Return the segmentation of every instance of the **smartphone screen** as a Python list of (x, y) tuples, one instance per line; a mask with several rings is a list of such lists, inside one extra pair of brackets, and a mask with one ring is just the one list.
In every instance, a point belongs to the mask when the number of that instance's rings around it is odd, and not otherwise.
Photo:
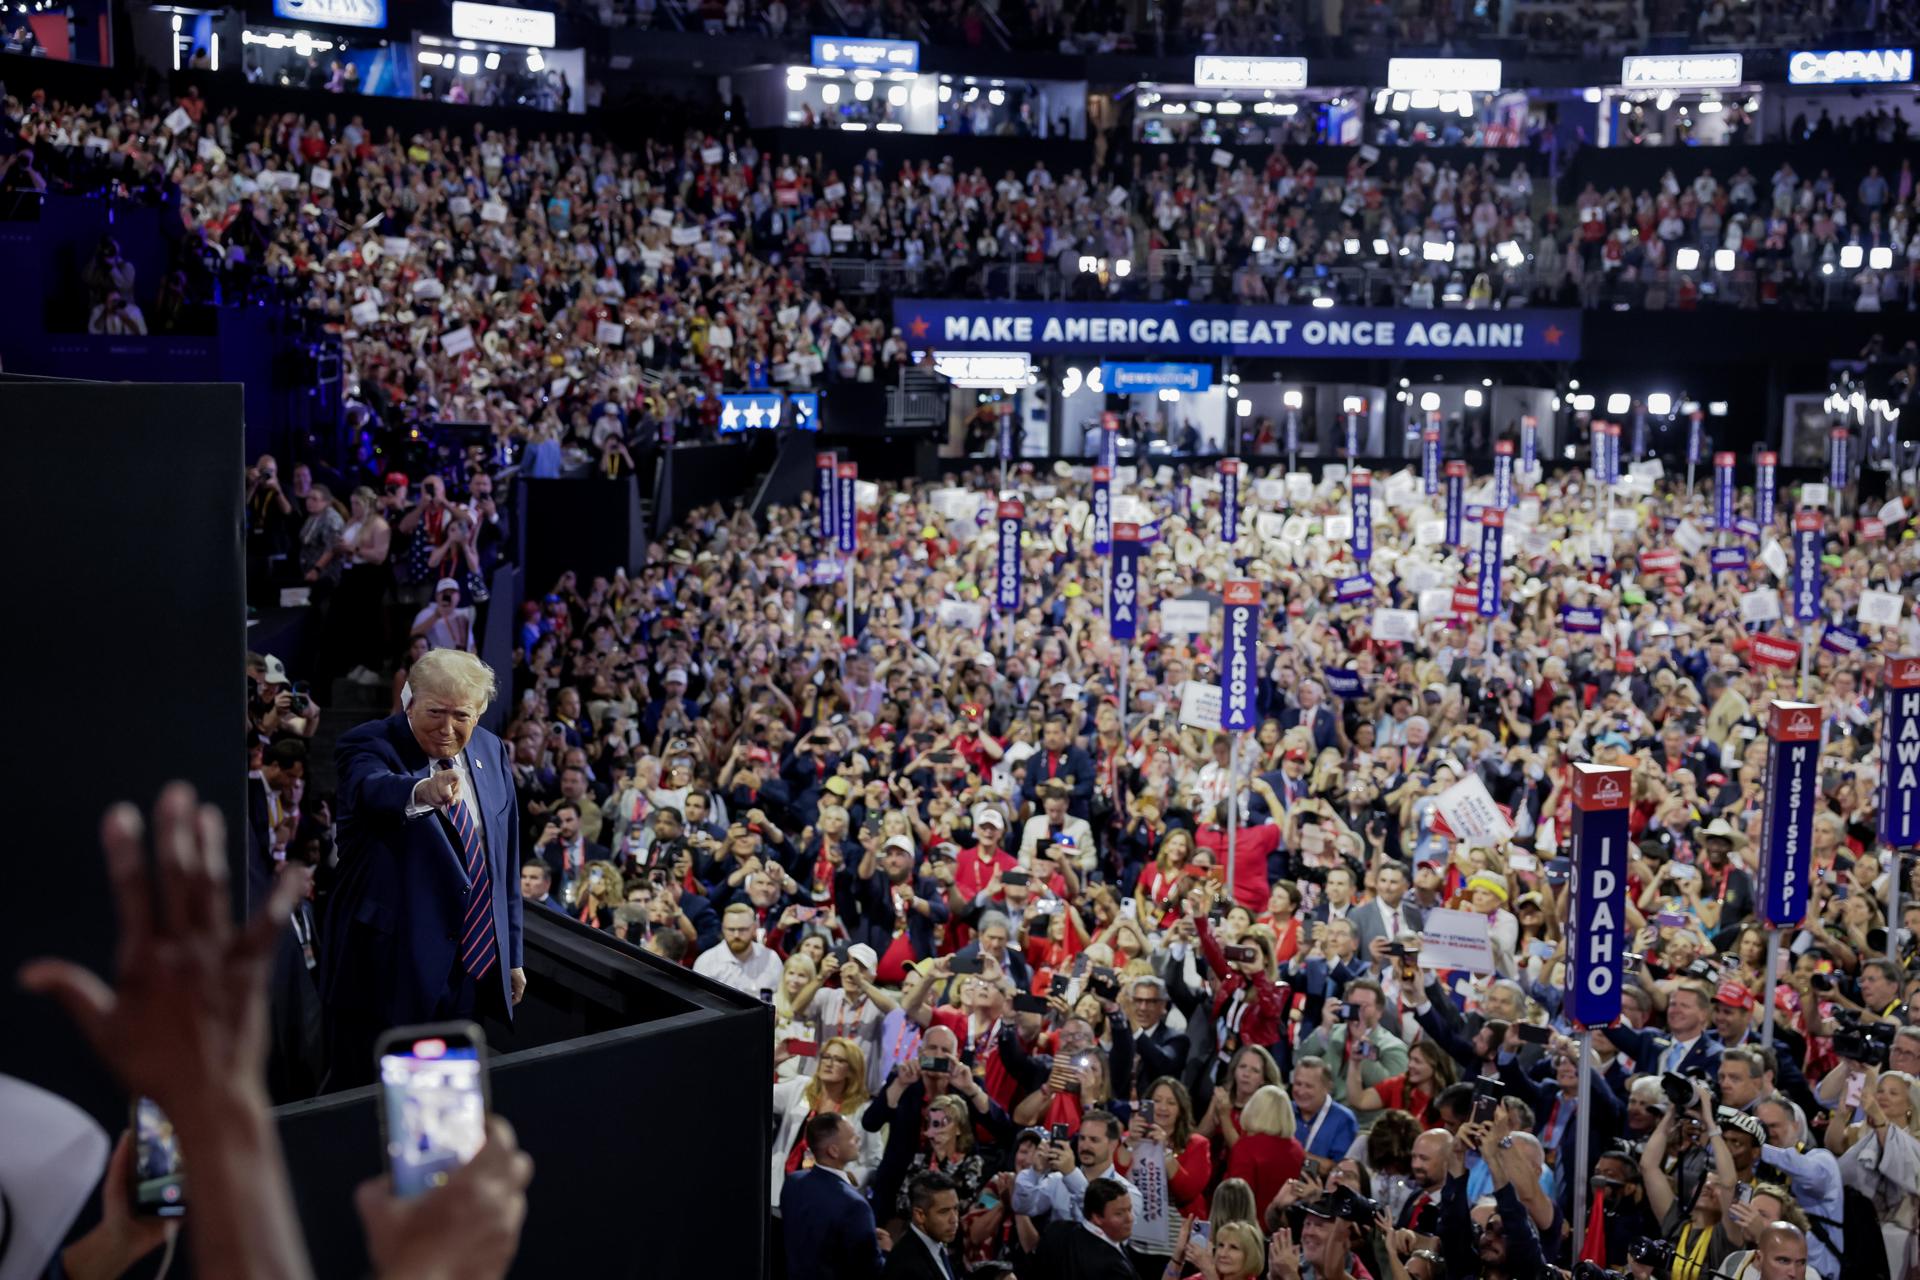
[(1471, 1114), (1471, 1121), (1475, 1124), (1483, 1124), (1491, 1122), (1499, 1104), (1498, 1098), (1482, 1094), (1475, 1096)]
[(471, 1159), (483, 1145), (488, 1104), (484, 1037), (479, 1027), (469, 1023), (453, 1023), (393, 1030), (384, 1036), (376, 1053), (389, 1166), (396, 1196), (412, 1197), (444, 1183), (451, 1172)]
[(132, 1207), (136, 1213), (162, 1217), (180, 1217), (186, 1213), (186, 1191), (184, 1169), (177, 1139), (170, 1120), (159, 1106), (150, 1099), (140, 1096), (133, 1105), (132, 1127), (135, 1136), (134, 1173), (131, 1185)]
[(1843, 1105), (1851, 1109), (1859, 1106), (1864, 1090), (1866, 1079), (1864, 1073), (1857, 1073), (1849, 1076), (1843, 1098)]

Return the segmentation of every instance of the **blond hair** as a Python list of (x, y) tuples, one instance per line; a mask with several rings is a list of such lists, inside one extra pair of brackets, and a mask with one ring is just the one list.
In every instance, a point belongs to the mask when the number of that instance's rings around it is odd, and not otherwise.
[(1277, 1085), (1264, 1085), (1253, 1094), (1242, 1110), (1239, 1126), (1243, 1132), (1265, 1134), (1288, 1138), (1294, 1137), (1296, 1127), (1293, 1104), (1286, 1092)]
[(1259, 1230), (1253, 1224), (1237, 1219), (1214, 1225), (1212, 1235), (1214, 1246), (1227, 1242), (1238, 1245), (1247, 1263), (1241, 1274), (1251, 1277), (1265, 1276), (1267, 1270), (1264, 1241)]
[(436, 647), (414, 662), (409, 669), (407, 681), (408, 699), (429, 693), (464, 704), (477, 702), (476, 713), (485, 711), (498, 690), (494, 671), (479, 658), (462, 650)]

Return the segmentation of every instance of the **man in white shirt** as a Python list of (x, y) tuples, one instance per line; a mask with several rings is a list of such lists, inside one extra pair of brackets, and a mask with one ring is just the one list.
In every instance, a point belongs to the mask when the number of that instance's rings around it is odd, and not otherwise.
[(769, 948), (755, 941), (756, 923), (753, 909), (742, 902), (727, 907), (722, 919), (722, 946), (712, 948), (701, 954), (693, 966), (696, 973), (747, 994), (756, 995), (777, 989), (782, 976), (783, 966), (779, 956)]
[(1113, 1154), (1121, 1140), (1123, 1130), (1117, 1118), (1105, 1110), (1090, 1110), (1084, 1114), (1074, 1144), (1048, 1143), (1044, 1157), (1046, 1172), (1038, 1167), (1022, 1170), (1017, 1176), (1013, 1193), (1013, 1211), (1031, 1216), (1051, 1212), (1054, 1221), (1083, 1222), (1083, 1203), (1089, 1184), (1102, 1179), (1115, 1180), (1134, 1194), (1134, 1188), (1114, 1167)]
[(1056, 836), (1066, 836), (1071, 842), (1071, 852), (1065, 857), (1082, 873), (1093, 870), (1097, 860), (1097, 851), (1091, 827), (1086, 821), (1070, 815), (1068, 792), (1064, 785), (1042, 789), (1042, 811), (1024, 824), (1018, 856), (1023, 865), (1030, 863), (1036, 852), (1048, 852)]

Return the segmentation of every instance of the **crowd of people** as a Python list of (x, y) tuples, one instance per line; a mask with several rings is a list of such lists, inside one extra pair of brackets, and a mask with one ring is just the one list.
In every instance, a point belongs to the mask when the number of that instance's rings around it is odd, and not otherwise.
[[(1218, 538), (1218, 493), (1203, 474), (1142, 475), (1128, 483), (1132, 514), (1159, 531), (1144, 557), (1141, 641), (1109, 639), (1083, 470), (1017, 477), (1034, 504), (1021, 549), (1026, 605), (1009, 627), (978, 613), (996, 539), (970, 519), (983, 476), (880, 486), (861, 507), (851, 637), (810, 503), (696, 513), (630, 578), (570, 576), (527, 606), (505, 732), (524, 809), (528, 909), (552, 909), (760, 998), (773, 1006), (771, 1186), (790, 1275), (947, 1274), (915, 1269), (931, 1249), (955, 1274), (1523, 1276), (1584, 1261), (1630, 1274), (1838, 1278), (1841, 1257), (1905, 1275), (1920, 1205), (1920, 1028), (1906, 1030), (1910, 926), (1889, 942), (1886, 898), (1895, 867), (1874, 839), (1879, 711), (1888, 655), (1920, 646), (1920, 618), (1876, 628), (1853, 617), (1866, 589), (1899, 589), (1915, 568), (1916, 543), (1870, 540), (1852, 517), (1829, 522), (1821, 603), (1825, 626), (1865, 637), (1847, 654), (1823, 649), (1803, 692), (1827, 717), (1811, 911), (1767, 973), (1757, 908), (1766, 743), (1758, 730), (1769, 698), (1792, 698), (1795, 679), (1756, 663), (1741, 598), (1771, 583), (1759, 547), (1782, 541), (1792, 501), (1761, 531), (1751, 578), (1708, 573), (1705, 550), (1666, 575), (1634, 574), (1636, 557), (1670, 545), (1669, 520), (1710, 521), (1704, 498), (1665, 481), (1623, 495), (1612, 523), (1578, 473), (1546, 475), (1509, 509), (1508, 597), (1492, 626), (1424, 613), (1416, 638), (1373, 634), (1377, 606), (1413, 607), (1422, 582), (1459, 580), (1464, 556), (1414, 536), (1436, 519), (1414, 482), (1386, 485), (1365, 599), (1338, 602), (1333, 584), (1358, 569), (1340, 542), (1313, 535), (1349, 496), (1337, 480), (1247, 503), (1239, 542)], [(1579, 1042), (1563, 1010), (1572, 765), (1577, 760), (1632, 768), (1625, 1020), (1600, 1031), (1590, 1063), (1591, 1203), (1573, 1204)], [(1261, 583), (1260, 719), (1235, 772), (1227, 738), (1180, 715), (1191, 684), (1216, 684), (1221, 660), (1218, 608), (1209, 630), (1185, 635), (1161, 625), (1158, 606), (1244, 574)], [(1484, 919), (1492, 957), (1483, 972), (1422, 963), (1424, 925), (1441, 910)], [(1515, 835), (1500, 845), (1466, 844), (1441, 817), (1441, 796), (1477, 778)], [(1270, 506), (1309, 524), (1303, 539), (1260, 528)], [(1595, 633), (1561, 628), (1563, 604), (1599, 608)]]

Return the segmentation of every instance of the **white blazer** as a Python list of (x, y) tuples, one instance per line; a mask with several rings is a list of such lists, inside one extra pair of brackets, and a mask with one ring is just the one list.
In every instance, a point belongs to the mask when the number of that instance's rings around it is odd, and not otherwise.
[[(776, 1083), (772, 1088), (773, 1108), (778, 1125), (771, 1153), (771, 1205), (778, 1211), (788, 1156), (800, 1138), (810, 1110), (805, 1091), (812, 1082), (812, 1077), (802, 1076)], [(867, 1133), (860, 1124), (867, 1103), (860, 1107), (845, 1115), (859, 1136), (859, 1157), (844, 1169), (856, 1187), (864, 1191), (883, 1154), (885, 1141), (885, 1127), (878, 1133)]]

